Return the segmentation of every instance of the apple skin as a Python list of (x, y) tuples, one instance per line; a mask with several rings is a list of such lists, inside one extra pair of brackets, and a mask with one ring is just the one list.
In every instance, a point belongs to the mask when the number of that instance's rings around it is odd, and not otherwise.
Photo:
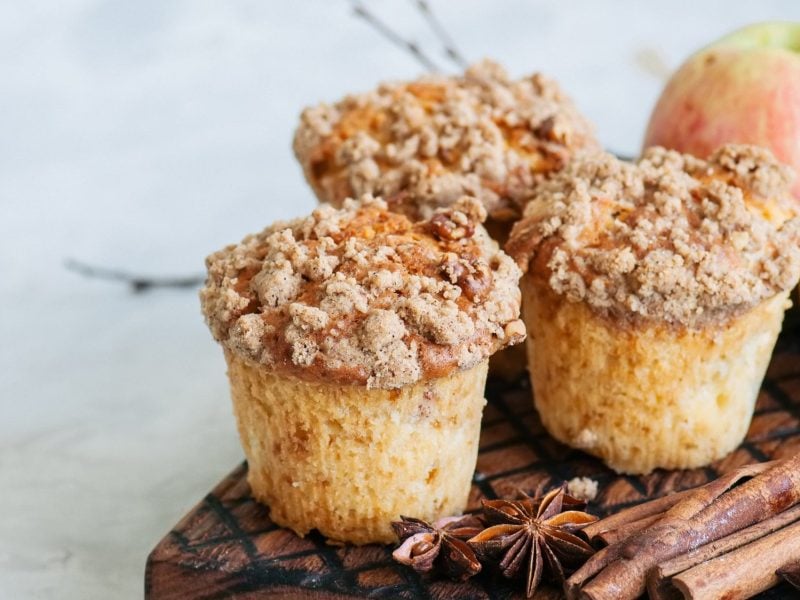
[[(748, 143), (765, 147), (800, 174), (800, 23), (779, 22), (752, 25), (729, 35), (694, 54), (672, 76), (653, 110), (643, 146), (659, 145), (704, 158), (721, 145), (727, 143)], [(796, 175), (792, 192), (800, 200), (800, 175)]]

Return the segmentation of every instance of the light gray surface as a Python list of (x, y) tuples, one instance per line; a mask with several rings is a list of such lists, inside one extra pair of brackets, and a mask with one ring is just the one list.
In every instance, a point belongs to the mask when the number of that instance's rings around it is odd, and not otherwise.
[[(275, 220), (304, 212), (315, 204), (290, 151), (291, 134), (301, 106), (372, 86), (379, 80), (415, 76), (420, 67), (352, 16), (345, 0), (295, 2), (120, 0), (56, 0), (0, 3), (0, 387), (0, 598), (133, 598), (141, 596), (145, 556), (163, 533), (241, 458), (227, 395), (222, 356), (202, 323), (195, 291), (160, 291), (134, 296), (121, 286), (82, 279), (61, 267), (67, 257), (154, 274), (201, 272), (205, 254)], [(656, 53), (673, 68), (693, 49), (742, 24), (771, 18), (800, 19), (800, 4), (794, 0), (751, 2), (648, 2), (437, 0), (433, 5), (468, 58), (497, 57), (516, 75), (539, 69), (558, 78), (596, 125), (603, 143), (620, 152), (635, 154), (661, 81), (641, 66), (641, 56)], [(407, 1), (375, 1), (373, 10), (419, 41), (434, 39)], [(424, 43), (438, 57), (435, 43)]]

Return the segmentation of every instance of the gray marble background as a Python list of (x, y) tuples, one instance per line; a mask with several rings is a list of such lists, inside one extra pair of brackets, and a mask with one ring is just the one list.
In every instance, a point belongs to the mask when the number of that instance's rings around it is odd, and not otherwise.
[[(222, 356), (202, 322), (195, 290), (169, 290), (133, 295), (122, 285), (84, 279), (62, 267), (67, 257), (152, 274), (201, 273), (205, 254), (275, 220), (303, 213), (315, 204), (290, 151), (290, 139), (302, 106), (371, 87), (380, 80), (414, 77), (421, 67), (353, 16), (346, 0), (292, 2), (185, 0), (9, 0), (0, 9), (0, 598), (140, 598), (145, 557), (154, 544), (209, 488), (242, 459), (229, 404)], [(558, 78), (597, 126), (600, 138), (612, 150), (632, 154), (638, 150), (648, 114), (661, 87), (664, 69), (676, 67), (692, 50), (737, 27), (760, 19), (800, 19), (798, 0), (724, 1), (549, 1), (433, 0), (433, 6), (469, 60), (495, 56), (516, 76), (538, 69)], [(407, 0), (378, 0), (369, 4), (377, 14), (442, 58), (431, 32)]]

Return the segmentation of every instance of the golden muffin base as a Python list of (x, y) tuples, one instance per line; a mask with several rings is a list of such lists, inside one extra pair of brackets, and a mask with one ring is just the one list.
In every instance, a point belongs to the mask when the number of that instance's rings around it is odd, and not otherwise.
[(582, 303), (571, 303), (527, 276), (523, 280), (523, 310), (528, 331), (527, 346), (534, 401), (545, 428), (558, 440), (601, 458), (614, 470), (622, 473), (645, 474), (656, 468), (680, 469), (703, 466), (729, 453), (743, 440), (750, 423), (757, 396), (789, 302), (787, 291), (765, 301), (723, 326), (696, 331), (658, 326), (619, 326), (599, 316)]
[(431, 521), (443, 516), (459, 514), (465, 509), (476, 462), (488, 360), (470, 369), (395, 390), (371, 389), (331, 384), (310, 383), (277, 375), (226, 351), (233, 403), (243, 448), (248, 461), (248, 478), (254, 497), (269, 506), (271, 519), (302, 536), (315, 528), (330, 539), (357, 544), (396, 541), (389, 523), (404, 514)]

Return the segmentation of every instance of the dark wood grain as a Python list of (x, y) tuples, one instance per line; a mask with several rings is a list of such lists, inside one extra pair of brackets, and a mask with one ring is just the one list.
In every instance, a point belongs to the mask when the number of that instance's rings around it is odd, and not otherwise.
[[(342, 598), (426, 598), (505, 599), (522, 597), (514, 583), (483, 573), (464, 584), (422, 576), (391, 561), (391, 548), (378, 546), (338, 547), (327, 545), (321, 536), (312, 534), (302, 539), (270, 522), (267, 509), (250, 498), (245, 464), (235, 469), (165, 536), (148, 557), (145, 579), (145, 597), (150, 600), (201, 599), (312, 598), (332, 600)], [(545, 433), (533, 409), (527, 380), (512, 383), (489, 381), (479, 456), (470, 503), (474, 508), (482, 498), (511, 495), (520, 489), (533, 494), (576, 476), (588, 476), (598, 481), (600, 493), (588, 510), (602, 516), (620, 508), (674, 491), (700, 485), (740, 465), (800, 452), (800, 330), (794, 323), (781, 338), (762, 389), (747, 439), (736, 451), (707, 468), (687, 471), (657, 471), (645, 477), (618, 476), (591, 457), (559, 444)], [(758, 597), (764, 600), (794, 597), (792, 588), (785, 584)], [(554, 600), (561, 597), (557, 589), (545, 589), (535, 597)]]

